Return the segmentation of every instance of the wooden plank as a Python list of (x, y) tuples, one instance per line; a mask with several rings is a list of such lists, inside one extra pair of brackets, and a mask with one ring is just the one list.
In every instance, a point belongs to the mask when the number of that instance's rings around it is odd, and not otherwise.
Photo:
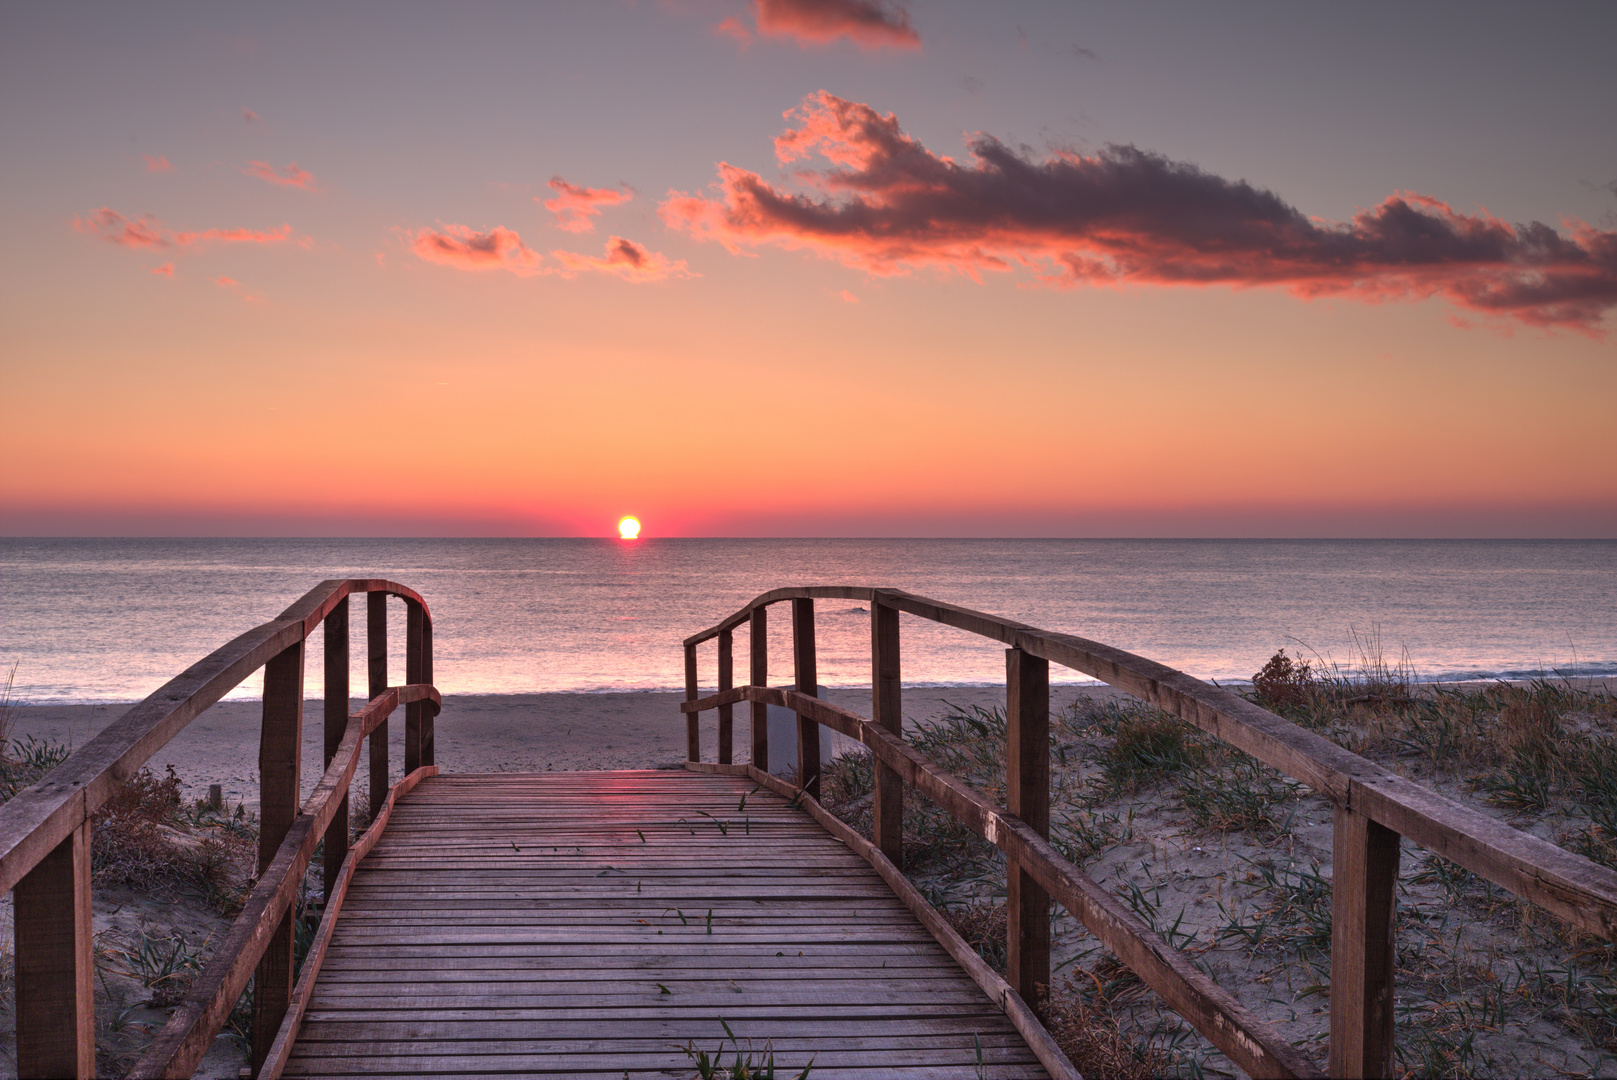
[[(731, 689), (734, 685), (733, 632), (727, 629), (718, 634), (717, 689), (721, 692)], [(733, 706), (726, 705), (718, 707), (717, 761), (722, 764), (730, 764), (733, 758)]]
[[(258, 867), (261, 878), (274, 859), (297, 814), (300, 797), (304, 655), (304, 646), (301, 640), (266, 663), (265, 669), (259, 763), (260, 787), (260, 825)], [(252, 1060), (255, 1075), (262, 1063), (288, 1006), (292, 989), (294, 936), (292, 922), (296, 913), (287, 907), (259, 961), (255, 975)]]
[[(813, 599), (798, 598), (791, 601), (794, 678), (797, 691), (810, 697), (818, 697)], [(818, 725), (812, 720), (799, 714), (797, 720), (798, 785), (818, 799), (820, 787), (820, 739)]]
[[(426, 637), (426, 614), (424, 605), (406, 603), (406, 682), (421, 683), (425, 663)], [(424, 748), (426, 715), (422, 706), (418, 704), (405, 709), (404, 772), (408, 774), (421, 767), (424, 761)]]
[[(367, 662), (368, 680), (367, 699), (374, 700), (387, 690), (387, 592), (372, 592), (367, 595)], [(369, 737), (369, 770), (368, 805), (372, 814), (385, 802), (389, 790), (388, 737), (387, 721), (383, 720)]]
[[(882, 602), (883, 597), (879, 592), (870, 602), (872, 649), (872, 723), (898, 738), (902, 738), (900, 639), (898, 610)], [(903, 787), (901, 777), (878, 758), (874, 766), (874, 778), (872, 839), (885, 858), (900, 869), (904, 864), (902, 845)]]
[(1400, 839), (1398, 834), (1351, 810), (1337, 806), (1334, 818), (1333, 855), (1333, 924), (1332, 931), (1329, 1070), (1332, 1077), (1377, 1078), (1393, 1076), (1394, 1021), (1393, 988), (1395, 965), (1395, 911)]
[[(697, 660), (695, 645), (687, 645), (684, 650), (684, 670), (686, 701), (695, 701), (699, 696)], [(700, 762), (699, 714), (691, 713), (686, 717), (687, 737), (687, 760)]]
[[(1007, 651), (1007, 751), (1007, 809), (1041, 837), (1049, 836), (1049, 662), (1013, 648)], [(1007, 857), (1007, 980), (1026, 1001), (1037, 1001), (1041, 987), (1048, 987), (1050, 976), (1050, 901), (1047, 893), (1016, 859)]]
[[(767, 608), (759, 607), (752, 612), (749, 625), (750, 637), (749, 647), (750, 685), (757, 687), (766, 687), (768, 680), (768, 661)], [(756, 701), (751, 707), (751, 759), (754, 764), (767, 771), (769, 766), (767, 705)]]
[(90, 825), (85, 822), (17, 883), (14, 892), (14, 948), (18, 1076), (24, 1080), (60, 1077), (95, 1077), (95, 1040), (93, 934), (91, 902)]
[[(349, 598), (345, 595), (331, 610), (324, 623), (324, 716), (324, 766), (329, 767), (340, 745), (349, 721), (348, 708), (350, 692), (349, 640)], [(338, 875), (348, 850), (349, 830), (349, 805), (346, 790), (325, 838), (322, 879), (328, 905)]]

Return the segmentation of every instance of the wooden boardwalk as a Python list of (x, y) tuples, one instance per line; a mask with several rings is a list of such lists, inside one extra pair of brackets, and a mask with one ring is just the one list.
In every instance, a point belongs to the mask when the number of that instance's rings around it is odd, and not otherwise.
[(1046, 1073), (1007, 1019), (896, 897), (869, 864), (780, 797), (738, 777), (662, 770), (528, 775), (447, 775), (426, 779), (400, 802), (374, 850), (357, 868), (284, 1075), (288, 1076), (694, 1076), (683, 1046), (733, 1055), (721, 1018), (757, 1059), (769, 1041), (783, 1079), (813, 1060), (812, 1078), (1045, 1077)]

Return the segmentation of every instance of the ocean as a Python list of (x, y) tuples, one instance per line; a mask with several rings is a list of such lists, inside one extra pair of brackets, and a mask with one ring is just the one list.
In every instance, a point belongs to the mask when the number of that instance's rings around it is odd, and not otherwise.
[[(1206, 679), (1247, 681), (1278, 648), (1350, 671), (1367, 650), (1429, 679), (1617, 675), (1617, 541), (1532, 541), (648, 539), (630, 543), (604, 539), (60, 539), (0, 538), (0, 663), (16, 674), (11, 699), (37, 704), (136, 701), (225, 641), (276, 614), (324, 577), (385, 576), (416, 588), (434, 611), (436, 683), (446, 694), (679, 689), (683, 685), (681, 641), (770, 588), (808, 583), (891, 586), (1119, 646)], [(929, 685), (983, 685), (1003, 682), (1003, 650), (993, 642), (903, 616), (904, 682)], [(855, 603), (818, 602), (819, 680), (827, 686), (868, 685), (868, 614)], [(771, 621), (772, 682), (790, 682), (789, 613), (778, 607)], [(402, 675), (402, 604), (396, 606), (392, 671)], [(309, 692), (319, 693), (319, 643), (312, 645), (308, 667)], [(745, 672), (746, 634), (736, 635), (737, 674)], [(715, 677), (710, 644), (702, 659), (704, 685)], [(1074, 673), (1056, 671), (1054, 682), (1084, 681)], [(257, 695), (256, 679), (232, 696)]]

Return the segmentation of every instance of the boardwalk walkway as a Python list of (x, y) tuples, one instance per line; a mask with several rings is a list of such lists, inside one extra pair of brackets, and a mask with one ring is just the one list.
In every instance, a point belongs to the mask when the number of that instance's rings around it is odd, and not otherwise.
[(1043, 1077), (1047, 1075), (1007, 1020), (866, 863), (784, 799), (736, 777), (663, 770), (527, 775), (446, 775), (427, 779), (401, 801), (375, 849), (357, 868), (285, 1076), (692, 1076), (696, 1070), (681, 1045), (713, 1052), (725, 1038), (721, 1017), (757, 1058), (769, 1039), (783, 1079), (813, 1059), (812, 1078)]

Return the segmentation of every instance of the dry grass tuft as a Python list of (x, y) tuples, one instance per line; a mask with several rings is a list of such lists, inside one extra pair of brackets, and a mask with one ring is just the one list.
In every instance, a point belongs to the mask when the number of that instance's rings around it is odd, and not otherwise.
[(242, 879), (253, 857), (254, 838), (252, 826), (239, 811), (236, 820), (199, 810), (188, 813), (182, 803), (180, 780), (171, 766), (161, 779), (145, 768), (133, 776), (96, 814), (91, 827), (92, 871), (99, 886), (120, 885), (149, 892), (170, 893), (186, 887), (201, 892), (223, 914), (238, 909), (244, 891)]
[(1119, 1018), (1102, 990), (1099, 979), (1092, 976), (1095, 986), (1090, 988), (1069, 977), (1040, 999), (1039, 1012), (1047, 1030), (1082, 1076), (1110, 1080), (1150, 1080), (1175, 1072), (1169, 1055), (1158, 1047), (1132, 1041), (1123, 1035)]
[(977, 900), (955, 907), (943, 909), (941, 913), (960, 936), (997, 972), (1004, 973), (1007, 961), (1007, 913), (1004, 903), (985, 900)]

